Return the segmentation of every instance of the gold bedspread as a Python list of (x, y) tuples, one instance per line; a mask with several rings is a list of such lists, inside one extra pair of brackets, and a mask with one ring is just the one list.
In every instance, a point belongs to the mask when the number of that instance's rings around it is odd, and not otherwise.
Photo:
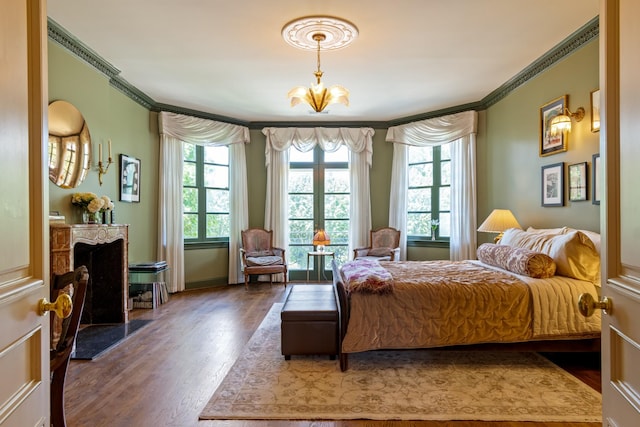
[[(397, 349), (420, 348), (479, 343), (528, 341), (535, 338), (534, 326), (538, 325), (537, 335), (550, 336), (544, 329), (545, 320), (540, 318), (543, 314), (533, 311), (545, 311), (544, 297), (539, 296), (539, 290), (532, 296), (532, 286), (513, 274), (485, 266), (476, 261), (404, 261), (400, 262), (379, 262), (394, 278), (393, 292), (386, 295), (376, 295), (364, 293), (351, 293), (350, 298), (350, 320), (342, 345), (343, 352), (348, 353), (379, 349)], [(592, 319), (587, 327), (578, 326), (578, 334), (598, 335), (596, 320)], [(557, 326), (562, 320), (554, 319), (555, 332), (560, 336), (568, 333)], [(535, 284), (540, 285), (542, 279), (535, 279)], [(551, 295), (558, 291), (546, 292)]]

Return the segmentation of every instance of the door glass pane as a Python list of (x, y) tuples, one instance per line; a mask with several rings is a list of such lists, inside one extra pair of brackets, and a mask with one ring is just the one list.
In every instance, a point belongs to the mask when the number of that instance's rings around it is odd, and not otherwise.
[[(296, 270), (305, 270), (307, 267), (307, 254), (314, 249), (312, 245), (307, 246), (290, 246), (286, 254), (286, 257), (289, 271)], [(312, 270), (314, 266), (313, 262), (315, 257), (310, 257), (309, 264), (309, 268)]]
[(430, 236), (431, 232), (429, 227), (428, 222), (430, 218), (430, 214), (424, 213), (407, 213), (407, 231), (408, 235), (419, 236)]
[[(348, 244), (348, 232), (349, 220), (325, 220), (325, 231), (329, 234), (331, 245), (340, 244), (344, 245)], [(331, 252), (336, 248), (330, 247)]]
[(289, 193), (313, 193), (313, 170), (309, 169), (290, 169), (289, 172), (289, 176), (288, 189)]
[(350, 195), (337, 195), (325, 194), (325, 209), (324, 213), (325, 219), (342, 218), (348, 218), (350, 210), (349, 206), (350, 200)]
[(313, 219), (313, 195), (295, 194), (289, 194), (289, 219)]
[(451, 214), (448, 212), (440, 212), (440, 222), (438, 230), (441, 237), (450, 237), (451, 218)]
[(348, 169), (325, 169), (325, 193), (349, 193), (350, 182), (349, 173)]
[(313, 222), (312, 218), (307, 220), (290, 220), (289, 224), (290, 228), (290, 244), (311, 244), (313, 238), (314, 232)]
[(186, 161), (190, 161), (195, 162), (196, 160), (196, 145), (194, 144), (190, 144), (186, 143), (184, 144), (183, 145), (183, 150), (184, 160)]

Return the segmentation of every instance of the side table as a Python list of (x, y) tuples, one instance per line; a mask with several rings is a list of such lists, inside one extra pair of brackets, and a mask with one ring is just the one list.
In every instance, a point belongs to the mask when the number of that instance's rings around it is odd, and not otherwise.
[[(321, 251), (310, 251), (307, 255), (307, 282), (309, 282), (309, 261), (311, 256), (320, 258), (330, 256), (335, 260), (335, 252)], [(318, 267), (318, 282), (320, 282), (320, 264)]]

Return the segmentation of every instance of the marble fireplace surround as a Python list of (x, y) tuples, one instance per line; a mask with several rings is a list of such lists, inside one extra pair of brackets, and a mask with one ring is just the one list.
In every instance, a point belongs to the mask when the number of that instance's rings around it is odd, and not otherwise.
[(89, 280), (81, 324), (107, 324), (128, 323), (128, 225), (86, 224), (50, 224), (50, 249), (51, 273), (58, 274), (73, 270), (77, 266), (86, 265), (89, 271)]

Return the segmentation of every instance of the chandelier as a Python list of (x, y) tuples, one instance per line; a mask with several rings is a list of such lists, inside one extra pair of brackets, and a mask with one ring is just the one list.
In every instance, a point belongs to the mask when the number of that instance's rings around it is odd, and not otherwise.
[(290, 100), (292, 107), (304, 102), (310, 105), (315, 112), (321, 112), (330, 104), (339, 103), (349, 106), (349, 91), (341, 85), (333, 85), (327, 88), (321, 81), (322, 76), (320, 55), (322, 50), (338, 49), (346, 46), (352, 42), (358, 34), (358, 30), (353, 24), (338, 18), (323, 16), (315, 16), (294, 20), (284, 26), (282, 34), (285, 41), (295, 47), (307, 50), (315, 49), (317, 53), (317, 69), (314, 73), (317, 82), (309, 87), (299, 86), (295, 87), (288, 92), (287, 96)]

